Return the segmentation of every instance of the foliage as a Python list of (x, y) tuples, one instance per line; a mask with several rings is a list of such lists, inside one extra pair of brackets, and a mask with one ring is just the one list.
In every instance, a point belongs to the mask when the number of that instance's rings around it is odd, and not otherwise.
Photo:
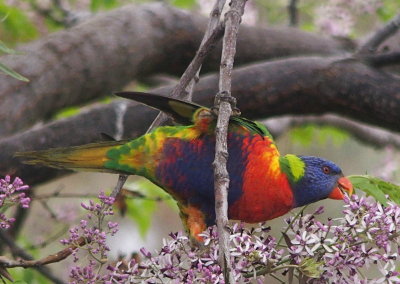
[(192, 8), (196, 5), (197, 1), (195, 0), (171, 0), (170, 3), (174, 6), (181, 8), (183, 8), (187, 9)]
[(377, 10), (377, 14), (382, 21), (386, 22), (393, 18), (397, 14), (399, 7), (399, 2), (397, 1), (387, 0), (383, 0), (382, 3), (382, 4)]
[(364, 191), (367, 195), (372, 196), (381, 203), (386, 206), (388, 202), (387, 195), (390, 199), (400, 205), (400, 186), (382, 180), (368, 175), (353, 175), (348, 177), (352, 183), (354, 187)]
[(12, 43), (28, 41), (34, 39), (38, 36), (38, 31), (36, 27), (29, 18), (26, 11), (17, 7), (13, 7), (6, 4), (4, 0), (0, 0), (0, 17), (2, 24), (0, 27), (0, 36), (2, 40), (8, 43)]
[(117, 0), (91, 0), (90, 3), (90, 10), (92, 11), (107, 10), (114, 8), (120, 5), (119, 1)]
[(313, 124), (303, 125), (305, 126), (296, 127), (290, 131), (290, 135), (291, 141), (299, 143), (304, 146), (309, 146), (313, 143), (318, 143), (322, 145), (327, 143), (328, 141), (332, 141), (333, 144), (339, 146), (349, 137), (348, 133), (336, 127), (330, 126), (318, 126)]
[(38, 272), (32, 269), (15, 268), (17, 269), (11, 269), (10, 273), (13, 278), (14, 279), (18, 279), (17, 281), (13, 281), (12, 284), (51, 284), (51, 282)]
[(0, 72), (1, 72), (10, 76), (21, 81), (28, 82), (29, 82), (29, 79), (16, 72), (10, 68), (5, 65), (1, 63), (0, 64)]
[(143, 238), (145, 237), (148, 230), (150, 228), (152, 216), (153, 216), (157, 208), (156, 203), (161, 200), (165, 201), (173, 208), (177, 208), (176, 204), (168, 194), (160, 188), (145, 179), (141, 179), (132, 184), (127, 186), (128, 189), (131, 189), (142, 194), (142, 198), (132, 198), (127, 201), (127, 213), (129, 217), (133, 219), (136, 223), (138, 227), (139, 232)]
[[(1, 63), (0, 64), (0, 72), (2, 72), (14, 78), (22, 81), (29, 82), (29, 79), (28, 79), (5, 65)], [(8, 54), (18, 54), (17, 52), (12, 49), (8, 48), (1, 40), (0, 43), (0, 52), (2, 52)]]

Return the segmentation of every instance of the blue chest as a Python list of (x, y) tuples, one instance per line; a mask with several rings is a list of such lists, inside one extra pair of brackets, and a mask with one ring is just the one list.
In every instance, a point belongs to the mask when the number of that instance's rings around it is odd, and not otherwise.
[[(215, 201), (214, 194), (214, 176), (212, 164), (215, 156), (215, 137), (208, 135), (204, 135), (198, 139), (187, 141), (176, 138), (170, 138), (166, 140), (162, 152), (161, 158), (157, 167), (156, 176), (159, 184), (185, 205), (193, 205), (200, 209), (207, 217), (206, 223), (209, 225), (213, 224), (215, 219), (214, 206)], [(243, 136), (235, 134), (229, 134), (228, 139), (228, 148), (229, 156), (227, 166), (230, 178), (230, 184), (228, 198), (229, 204), (232, 204), (242, 196), (242, 181), (243, 173), (246, 167), (246, 160), (247, 154), (242, 151), (242, 142)]]

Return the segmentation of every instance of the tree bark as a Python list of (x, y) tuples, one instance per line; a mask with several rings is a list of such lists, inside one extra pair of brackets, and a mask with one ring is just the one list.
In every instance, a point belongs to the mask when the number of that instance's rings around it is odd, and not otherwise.
[[(400, 132), (400, 81), (399, 77), (385, 73), (356, 61), (338, 61), (317, 57), (306, 58), (286, 59), (247, 66), (233, 71), (232, 95), (236, 97), (243, 116), (253, 119), (257, 119), (286, 114), (315, 114), (334, 113)], [(133, 138), (143, 133), (154, 118), (157, 112), (147, 107), (128, 102), (115, 101), (109, 104), (91, 107), (76, 116), (47, 124), (0, 140), (0, 175), (11, 174), (19, 176), (32, 185), (49, 180), (56, 175), (57, 171), (46, 168), (23, 165), (12, 155), (17, 151), (85, 144), (100, 140), (99, 135), (102, 131), (113, 136), (116, 132), (116, 115), (119, 110), (118, 103), (128, 103), (123, 122), (124, 138)], [(218, 90), (218, 76), (214, 74), (202, 78), (196, 87), (193, 100), (203, 105), (212, 106), (214, 95)], [(154, 89), (153, 92), (166, 95), (172, 90), (172, 86)]]
[[(207, 22), (207, 18), (161, 4), (152, 4), (139, 6), (128, 6), (99, 15), (73, 28), (54, 33), (47, 37), (20, 47), (21, 55), (9, 55), (1, 57), (2, 62), (30, 79), (28, 84), (6, 76), (0, 76), (0, 136), (5, 136), (27, 128), (36, 122), (48, 119), (61, 108), (81, 104), (120, 89), (133, 79), (138, 79), (157, 73), (181, 74), (194, 55), (201, 41)], [(345, 45), (340, 41), (289, 28), (275, 29), (252, 28), (243, 26), (239, 35), (236, 62), (242, 64), (262, 60), (292, 55), (311, 54), (329, 55), (344, 53)], [(217, 70), (221, 50), (219, 46), (204, 65), (204, 71)]]

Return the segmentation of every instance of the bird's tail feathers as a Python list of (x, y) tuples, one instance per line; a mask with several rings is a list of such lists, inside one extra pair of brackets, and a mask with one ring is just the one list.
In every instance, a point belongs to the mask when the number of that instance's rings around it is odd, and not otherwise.
[(23, 163), (33, 165), (42, 165), (57, 168), (90, 171), (99, 171), (116, 173), (116, 171), (104, 168), (104, 165), (109, 159), (106, 154), (111, 148), (124, 144), (128, 141), (107, 141), (105, 142), (93, 143), (80, 146), (76, 146), (61, 148), (55, 148), (41, 151), (17, 152), (14, 156), (24, 159)]

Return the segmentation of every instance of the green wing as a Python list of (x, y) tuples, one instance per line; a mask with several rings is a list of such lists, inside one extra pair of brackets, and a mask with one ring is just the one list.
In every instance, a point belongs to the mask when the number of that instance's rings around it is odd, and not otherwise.
[[(117, 92), (116, 95), (121, 97), (139, 102), (144, 104), (150, 107), (160, 110), (166, 113), (172, 117), (175, 121), (183, 125), (189, 125), (193, 124), (192, 119), (196, 111), (200, 108), (207, 108), (190, 102), (184, 101), (155, 94), (146, 93), (142, 92)], [(254, 121), (245, 118), (240, 116), (231, 116), (230, 121), (236, 124), (247, 128), (250, 132), (258, 134), (264, 137), (266, 136), (272, 139), (271, 135), (264, 125)]]
[(260, 123), (248, 119), (240, 116), (232, 116), (229, 120), (239, 125), (246, 127), (250, 132), (258, 134), (262, 136), (263, 137), (269, 137), (272, 141), (273, 137), (272, 136), (265, 126)]
[(189, 125), (193, 124), (192, 118), (195, 112), (200, 108), (202, 108), (202, 106), (192, 103), (187, 102), (180, 100), (159, 95), (141, 92), (119, 92), (114, 94), (115, 95), (142, 103), (152, 108), (160, 110), (171, 116), (175, 121), (183, 125)]

